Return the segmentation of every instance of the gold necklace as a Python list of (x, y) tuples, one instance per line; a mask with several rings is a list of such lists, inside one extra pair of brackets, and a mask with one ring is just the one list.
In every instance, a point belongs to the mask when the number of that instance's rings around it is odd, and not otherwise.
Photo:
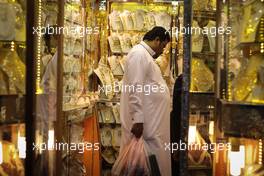
[(102, 77), (102, 81), (105, 86), (111, 85), (112, 86), (111, 88), (111, 92), (108, 97), (108, 98), (112, 99), (110, 98), (113, 98), (114, 94), (114, 80), (113, 76), (109, 71), (108, 69), (107, 72), (108, 72), (110, 77), (110, 82), (112, 83), (108, 84), (107, 83), (106, 76), (104, 76), (108, 74), (106, 73), (105, 73), (107, 68), (105, 68), (105, 72), (104, 73), (104, 68), (100, 68), (102, 69), (99, 68), (99, 73), (100, 72)]

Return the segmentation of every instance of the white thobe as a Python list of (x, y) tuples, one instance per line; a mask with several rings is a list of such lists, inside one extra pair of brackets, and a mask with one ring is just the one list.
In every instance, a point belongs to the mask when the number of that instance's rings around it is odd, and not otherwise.
[[(165, 143), (170, 143), (170, 97), (169, 90), (163, 78), (159, 67), (154, 61), (152, 56), (156, 53), (143, 41), (141, 43), (132, 48), (127, 57), (125, 64), (123, 83), (123, 89), (121, 94), (120, 113), (120, 118), (122, 126), (121, 153), (123, 148), (132, 138), (131, 128), (134, 123), (143, 123), (144, 130), (143, 131), (143, 137), (151, 152), (156, 155), (162, 176), (171, 176), (171, 161), (170, 152), (165, 150)], [(124, 89), (125, 86), (131, 86), (138, 87), (139, 85), (143, 85), (143, 87), (151, 86), (153, 91), (149, 93), (147, 89), (140, 91), (132, 91), (128, 89)], [(159, 87), (158, 91), (153, 89), (155, 87)]]
[(40, 119), (46, 122), (50, 121), (51, 122), (56, 121), (56, 105), (57, 99), (56, 95), (57, 85), (57, 68), (58, 54), (57, 51), (47, 64), (46, 67), (45, 71), (42, 78), (41, 83), (40, 85), (43, 91), (43, 94), (39, 94), (37, 98), (37, 105), (38, 103), (37, 109)]

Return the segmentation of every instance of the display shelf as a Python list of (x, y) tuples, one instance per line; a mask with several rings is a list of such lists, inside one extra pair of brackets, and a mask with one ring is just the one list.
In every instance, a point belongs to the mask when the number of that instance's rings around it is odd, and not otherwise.
[[(88, 115), (87, 114), (85, 118), (77, 118), (79, 117), (69, 119), (68, 117), (67, 122), (69, 124), (80, 123), (84, 123), (82, 122), (92, 117)], [(90, 109), (88, 110), (93, 110), (91, 109)]]
[(222, 104), (229, 105), (245, 106), (251, 106), (251, 107), (255, 106), (258, 107), (256, 106), (263, 107), (263, 103), (254, 103), (248, 102), (234, 101), (220, 100)]
[(194, 10), (193, 15), (194, 19), (199, 18), (204, 18), (214, 20), (216, 20), (217, 15), (216, 10)]
[(63, 106), (63, 110), (64, 112), (69, 111), (71, 111), (80, 109), (89, 108), (87, 109), (92, 109), (91, 104), (85, 104), (81, 105), (65, 105)]
[(207, 112), (211, 110), (215, 110), (215, 107), (208, 106), (210, 107), (202, 107), (204, 108), (198, 107), (190, 107), (190, 111), (193, 112), (194, 111)]
[(257, 41), (255, 42), (246, 42), (240, 43), (234, 48), (237, 49), (246, 47), (255, 46), (259, 46), (262, 45), (260, 44), (264, 42), (259, 42)]
[(0, 121), (0, 126), (13, 125), (17, 125), (25, 123), (25, 121), (21, 119), (7, 119), (9, 120)]
[(12, 43), (20, 45), (26, 45), (26, 41), (22, 41), (8, 40), (0, 40), (0, 44), (12, 44)]
[(107, 103), (105, 102), (119, 103), (120, 101), (119, 97), (118, 99), (115, 98), (110, 100), (108, 99), (100, 99), (96, 102), (99, 103)]
[(215, 52), (192, 52), (193, 56), (213, 56), (209, 58), (203, 58), (206, 59), (210, 59), (211, 60), (214, 55), (215, 58), (216, 54)]
[(217, 109), (219, 117), (219, 121), (221, 129), (225, 136), (236, 137), (240, 137), (251, 138), (255, 139), (262, 138), (264, 135), (264, 128), (263, 130), (264, 122), (264, 110), (263, 105), (259, 104), (250, 103), (232, 102), (234, 101), (230, 102), (224, 100), (220, 100), (219, 102), (218, 100), (218, 106), (219, 108)]
[[(107, 2), (112, 3), (127, 3), (127, 1), (119, 0), (110, 0)], [(143, 0), (129, 0), (129, 2), (131, 2), (138, 3), (143, 5)]]
[(213, 97), (214, 93), (215, 92), (208, 91), (210, 92), (203, 92), (195, 91), (191, 91), (190, 94), (197, 95), (212, 95)]
[[(126, 3), (136, 3), (144, 5), (146, 5), (144, 0), (131, 0), (127, 1), (121, 0), (110, 0), (107, 2), (112, 3), (121, 3), (119, 4)], [(164, 5), (168, 5), (172, 4), (172, 1), (166, 0), (165, 1), (161, 0), (156, 0), (158, 1), (153, 1), (153, 3), (148, 3), (151, 4)], [(183, 4), (183, 0), (181, 0), (176, 2), (180, 3), (178, 4)]]
[(63, 73), (68, 74), (74, 73), (77, 74), (83, 73), (80, 71), (63, 71)]
[(125, 75), (114, 75), (114, 77), (121, 77), (121, 78)]
[(110, 32), (114, 33), (118, 33), (116, 34), (121, 33), (142, 33), (144, 34), (149, 31), (145, 30), (146, 31), (138, 30), (114, 30), (112, 28)]
[(59, 3), (55, 0), (45, 0), (42, 2), (49, 3), (54, 4), (52, 3), (56, 4)]

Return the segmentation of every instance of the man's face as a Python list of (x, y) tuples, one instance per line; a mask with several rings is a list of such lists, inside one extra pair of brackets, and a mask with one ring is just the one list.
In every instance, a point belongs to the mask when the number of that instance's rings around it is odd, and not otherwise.
[(155, 53), (155, 57), (157, 57), (162, 54), (163, 50), (166, 46), (168, 42), (167, 40), (163, 41), (159, 41), (161, 40), (158, 38), (156, 38), (154, 42), (155, 48), (155, 50), (154, 50), (156, 54)]

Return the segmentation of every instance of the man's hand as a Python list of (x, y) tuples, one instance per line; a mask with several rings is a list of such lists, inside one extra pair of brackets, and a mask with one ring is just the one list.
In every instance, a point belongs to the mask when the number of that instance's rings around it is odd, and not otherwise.
[(136, 123), (132, 126), (131, 133), (133, 133), (134, 134), (136, 138), (140, 138), (142, 136), (143, 132), (143, 123)]

